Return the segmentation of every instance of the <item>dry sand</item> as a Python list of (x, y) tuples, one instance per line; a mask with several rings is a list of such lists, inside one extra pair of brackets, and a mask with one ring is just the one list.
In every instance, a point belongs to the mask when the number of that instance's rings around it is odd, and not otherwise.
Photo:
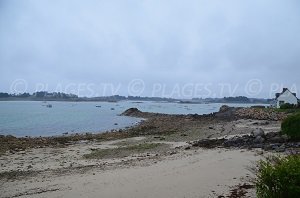
[(145, 158), (143, 163), (139, 165), (121, 166), (106, 170), (102, 170), (95, 167), (84, 173), (79, 172), (59, 175), (48, 172), (32, 177), (19, 180), (1, 182), (1, 197), (68, 197), (72, 198), (77, 197), (118, 197), (123, 198), (146, 197), (216, 197), (217, 195), (228, 194), (230, 187), (237, 185), (252, 176), (248, 168), (256, 161), (261, 158), (255, 151), (227, 150), (222, 149), (206, 150), (199, 149), (197, 150), (182, 150), (173, 155), (166, 156), (164, 160), (156, 160)]

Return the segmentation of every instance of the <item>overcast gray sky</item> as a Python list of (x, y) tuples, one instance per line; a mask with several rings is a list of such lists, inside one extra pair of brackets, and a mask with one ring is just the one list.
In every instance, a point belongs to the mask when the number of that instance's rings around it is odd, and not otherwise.
[(294, 0), (146, 0), (0, 0), (0, 92), (33, 91), (40, 90), (72, 92), (76, 94), (90, 96), (119, 94), (124, 95), (167, 96), (183, 98), (196, 97), (214, 97), (244, 95), (251, 97), (269, 97), (282, 87), (288, 87), (300, 94), (300, 1)]

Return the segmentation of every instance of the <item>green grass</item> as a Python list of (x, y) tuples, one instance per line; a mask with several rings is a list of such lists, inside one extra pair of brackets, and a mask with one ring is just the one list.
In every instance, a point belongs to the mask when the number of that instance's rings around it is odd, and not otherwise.
[(153, 151), (164, 148), (168, 145), (164, 144), (158, 143), (144, 143), (142, 144), (130, 145), (128, 146), (115, 148), (109, 149), (100, 149), (94, 150), (90, 153), (89, 154), (85, 154), (83, 157), (87, 159), (93, 159), (110, 158), (112, 157), (119, 158), (128, 156), (132, 154), (148, 152), (149, 151)]
[(291, 113), (300, 113), (300, 108), (285, 109), (275, 108), (274, 110), (278, 112)]

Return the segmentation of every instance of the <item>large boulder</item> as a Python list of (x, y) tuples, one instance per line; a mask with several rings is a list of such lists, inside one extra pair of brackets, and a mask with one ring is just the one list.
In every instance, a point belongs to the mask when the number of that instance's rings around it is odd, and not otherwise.
[(256, 136), (254, 140), (253, 139), (253, 143), (258, 144), (260, 144), (264, 142), (266, 140), (261, 136)]
[(252, 136), (255, 137), (261, 136), (261, 137), (265, 136), (264, 130), (260, 128), (256, 128), (258, 129), (254, 129), (251, 133)]

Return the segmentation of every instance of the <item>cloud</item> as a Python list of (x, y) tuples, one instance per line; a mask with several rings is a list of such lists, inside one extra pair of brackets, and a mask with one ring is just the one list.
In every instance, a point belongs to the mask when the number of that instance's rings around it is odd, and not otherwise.
[[(3, 0), (0, 5), (0, 77), (1, 81), (0, 90), (9, 91), (10, 84), (17, 78), (25, 79), (30, 84), (29, 91), (34, 91), (36, 83), (45, 83), (53, 87), (60, 83), (92, 83), (99, 84), (104, 82), (125, 84), (136, 78), (143, 79), (148, 85), (158, 82), (173, 86), (177, 83), (210, 83), (214, 84), (213, 92), (219, 92), (217, 84), (224, 83), (245, 85), (249, 80), (258, 78), (263, 82), (264, 88), (258, 96), (268, 98), (272, 82), (285, 86), (299, 85), (300, 81), (298, 77), (300, 59), (298, 55), (300, 48), (300, 14), (298, 10), (300, 3), (294, 0), (284, 1), (261, 1), (257, 0), (237, 1), (200, 1), (196, 0), (186, 1), (140, 1), (136, 0), (128, 1), (115, 0), (109, 1), (75, 1)], [(245, 91), (241, 88), (236, 94), (246, 95)], [(151, 94), (151, 88), (144, 93)], [(120, 92), (126, 94), (126, 88)]]

